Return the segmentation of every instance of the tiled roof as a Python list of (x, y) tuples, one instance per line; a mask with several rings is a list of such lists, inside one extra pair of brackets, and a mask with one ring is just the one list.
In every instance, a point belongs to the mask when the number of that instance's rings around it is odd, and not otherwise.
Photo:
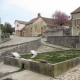
[(31, 20), (27, 23), (26, 24), (26, 25), (34, 23), (37, 19), (38, 21), (38, 18), (35, 18)]
[[(41, 17), (44, 21), (48, 26), (53, 26), (53, 22), (52, 18), (49, 18)], [(36, 17), (38, 18), (35, 18), (29, 21), (26, 25), (34, 23), (34, 22), (40, 18), (40, 17)]]
[(17, 21), (18, 23), (23, 24), (27, 24), (29, 22), (18, 20), (15, 20), (15, 23)]
[(72, 12), (71, 13), (71, 14), (80, 13), (80, 7), (77, 8), (77, 9)]
[(42, 18), (48, 26), (53, 26), (54, 25), (53, 20), (52, 18), (48, 18), (42, 17)]

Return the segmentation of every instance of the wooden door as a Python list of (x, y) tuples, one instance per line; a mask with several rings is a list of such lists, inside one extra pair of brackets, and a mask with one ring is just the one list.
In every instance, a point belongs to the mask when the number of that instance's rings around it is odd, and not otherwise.
[(43, 32), (43, 27), (41, 27), (41, 35)]
[(20, 31), (20, 36), (22, 36), (22, 31)]

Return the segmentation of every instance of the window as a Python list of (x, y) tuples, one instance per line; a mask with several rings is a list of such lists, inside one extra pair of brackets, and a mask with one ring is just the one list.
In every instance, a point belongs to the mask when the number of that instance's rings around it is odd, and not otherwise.
[(19, 27), (19, 24), (17, 24), (17, 27)]
[(74, 24), (76, 27), (76, 20), (74, 20)]
[(80, 19), (77, 19), (77, 24), (80, 25)]
[(74, 24), (75, 26), (79, 26), (80, 24), (80, 19), (76, 19), (75, 21), (74, 19)]

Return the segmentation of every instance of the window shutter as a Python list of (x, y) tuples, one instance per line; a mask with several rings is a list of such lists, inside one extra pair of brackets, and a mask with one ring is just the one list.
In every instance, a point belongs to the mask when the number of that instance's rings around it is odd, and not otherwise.
[(76, 27), (76, 20), (74, 20), (74, 24)]

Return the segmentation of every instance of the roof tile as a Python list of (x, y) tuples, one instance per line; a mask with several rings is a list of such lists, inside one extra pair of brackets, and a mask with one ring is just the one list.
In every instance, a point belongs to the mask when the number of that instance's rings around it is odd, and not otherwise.
[(71, 13), (71, 14), (80, 13), (80, 7), (77, 8), (77, 9), (72, 12)]
[(23, 24), (27, 24), (29, 22), (18, 20), (15, 20), (15, 23), (17, 21), (18, 23)]
[[(53, 20), (54, 19), (50, 18), (41, 17), (44, 21), (48, 26), (53, 26)], [(34, 22), (40, 18), (40, 17), (36, 17), (38, 18), (35, 18), (29, 21), (26, 25), (34, 23)]]

